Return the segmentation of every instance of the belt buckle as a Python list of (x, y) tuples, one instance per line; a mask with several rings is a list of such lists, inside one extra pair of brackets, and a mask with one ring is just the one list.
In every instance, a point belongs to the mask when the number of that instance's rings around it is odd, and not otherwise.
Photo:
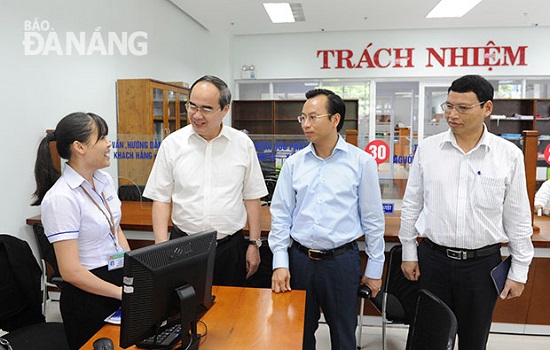
[(467, 252), (465, 251), (454, 250), (450, 249), (446, 249), (446, 253), (447, 257), (457, 260), (466, 260), (467, 258)]
[(308, 249), (308, 250), (307, 254), (310, 259), (315, 260), (321, 260), (323, 255), (324, 255), (322, 251), (321, 250), (313, 249)]

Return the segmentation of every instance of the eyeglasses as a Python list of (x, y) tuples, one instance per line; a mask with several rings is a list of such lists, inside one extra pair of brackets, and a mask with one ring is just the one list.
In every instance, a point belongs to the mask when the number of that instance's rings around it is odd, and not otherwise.
[(211, 107), (205, 106), (200, 107), (193, 104), (190, 104), (188, 101), (186, 104), (186, 108), (188, 111), (188, 112), (193, 114), (199, 111), (200, 111), (202, 115), (209, 115), (218, 110), (222, 108), (220, 107), (215, 109)]
[(440, 105), (445, 114), (450, 114), (453, 108), (460, 114), (464, 114), (468, 112), (471, 109), (477, 106), (482, 105), (487, 101), (484, 101), (479, 103), (471, 105), (467, 105), (461, 104), (457, 105), (453, 105), (447, 102), (445, 102)]
[(334, 114), (326, 114), (320, 115), (314, 116), (316, 115), (311, 116), (307, 116), (303, 114), (297, 117), (298, 122), (301, 124), (308, 120), (312, 123), (314, 123), (320, 118), (329, 117), (333, 115)]

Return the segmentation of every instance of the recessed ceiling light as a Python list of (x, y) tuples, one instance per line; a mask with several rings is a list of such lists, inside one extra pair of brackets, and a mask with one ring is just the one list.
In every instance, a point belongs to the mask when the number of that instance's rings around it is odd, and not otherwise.
[(305, 21), (305, 17), (303, 11), (301, 3), (264, 3), (263, 5), (270, 18), (273, 23), (289, 23), (296, 22)]
[(273, 23), (290, 23), (295, 22), (294, 17), (292, 13), (292, 10), (289, 3), (264, 3), (263, 5), (270, 18)]
[(426, 18), (443, 18), (458, 17), (462, 17), (474, 7), (483, 0), (463, 0), (459, 1), (453, 0), (442, 0), (427, 14)]

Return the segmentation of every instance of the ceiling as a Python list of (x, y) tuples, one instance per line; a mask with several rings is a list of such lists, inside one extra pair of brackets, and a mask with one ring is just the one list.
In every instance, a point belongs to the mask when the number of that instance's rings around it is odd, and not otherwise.
[[(301, 3), (305, 17), (305, 22), (278, 24), (272, 24), (262, 5), (263, 1), (253, 0), (169, 0), (190, 17), (209, 31), (217, 33), (228, 33), (234, 35), (270, 34), (281, 33), (324, 32), (363, 30), (372, 30), (454, 28), (550, 26), (550, 0), (484, 0), (462, 18), (426, 19), (426, 15), (440, 0), (304, 0), (290, 2)], [(264, 0), (268, 2), (283, 2), (280, 0)]]

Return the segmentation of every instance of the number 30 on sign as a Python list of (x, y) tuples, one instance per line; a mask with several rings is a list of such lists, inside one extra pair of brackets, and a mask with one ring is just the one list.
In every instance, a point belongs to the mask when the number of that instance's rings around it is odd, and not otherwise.
[(544, 157), (547, 163), (550, 164), (550, 144), (546, 146), (544, 153)]
[(365, 148), (365, 151), (371, 155), (375, 160), (377, 164), (381, 164), (388, 160), (390, 153), (389, 147), (387, 143), (381, 140), (374, 140), (369, 142)]

